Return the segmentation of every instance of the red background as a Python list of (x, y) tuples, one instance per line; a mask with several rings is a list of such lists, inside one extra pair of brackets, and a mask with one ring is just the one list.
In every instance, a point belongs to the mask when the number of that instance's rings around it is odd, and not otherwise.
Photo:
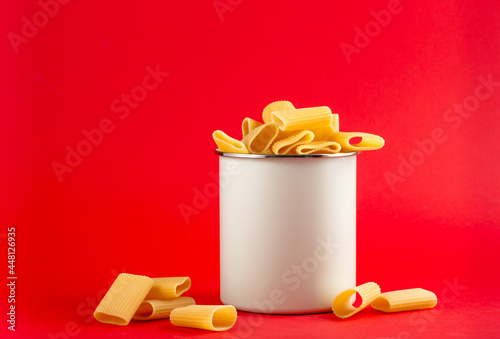
[[(12, 33), (21, 35), (25, 16), (30, 22), (41, 7), (36, 1), (3, 1), (1, 7), (2, 56), (0, 145), (2, 186), (0, 236), (4, 278), (7, 274), (7, 227), (16, 225), (17, 271), (17, 332), (7, 331), (7, 287), (2, 287), (0, 332), (18, 338), (211, 336), (215, 337), (282, 337), (423, 338), (450, 336), (481, 338), (498, 337), (498, 256), (499, 224), (498, 144), (500, 89), (497, 85), (454, 129), (458, 113), (445, 113), (457, 104), (473, 104), (479, 76), (500, 82), (500, 9), (496, 1), (401, 1), (386, 27), (369, 26), (374, 14), (391, 6), (388, 1), (310, 2), (221, 0), (230, 8), (219, 16), (212, 1), (127, 1), (109, 3), (76, 1), (60, 5), (57, 13), (30, 38), (19, 44), (11, 44)], [(437, 310), (387, 315), (368, 309), (345, 321), (330, 314), (299, 316), (256, 316), (240, 311), (237, 325), (228, 333), (220, 334), (173, 327), (168, 321), (133, 323), (125, 328), (101, 324), (90, 318), (95, 304), (118, 272), (160, 276), (189, 275), (194, 283), (190, 294), (200, 303), (218, 303), (218, 198), (212, 198), (187, 224), (179, 209), (180, 204), (192, 205), (196, 189), (203, 190), (219, 167), (210, 133), (217, 128), (239, 138), (241, 121), (246, 115), (258, 119), (264, 106), (274, 100), (290, 100), (298, 107), (327, 105), (340, 114), (340, 130), (372, 132), (384, 137), (387, 145), (381, 150), (358, 155), (358, 283), (376, 280), (384, 291), (422, 286), (435, 292), (439, 299)], [(82, 131), (95, 129), (107, 117), (115, 128), (69, 173), (64, 173), (60, 182), (51, 165), (65, 162), (68, 145), (74, 149), (85, 137)], [(170, 74), (125, 118), (110, 107), (114, 101), (143, 83), (146, 67), (157, 67)], [(343, 42), (354, 46), (357, 26), (362, 30), (372, 27), (370, 42), (346, 58), (339, 45)], [(419, 159), (417, 142), (430, 138), (438, 127), (447, 138)], [(410, 158), (419, 164), (403, 178), (398, 167)], [(401, 177), (392, 186), (387, 180), (388, 172)], [(464, 285), (453, 293), (449, 283)]]

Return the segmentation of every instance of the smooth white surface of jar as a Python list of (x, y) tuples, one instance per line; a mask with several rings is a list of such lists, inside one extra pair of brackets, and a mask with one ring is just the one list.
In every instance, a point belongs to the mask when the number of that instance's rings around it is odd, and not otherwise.
[(356, 285), (356, 153), (341, 153), (330, 155), (286, 156), (222, 153), (216, 150), (219, 157), (220, 213), (220, 290), (222, 303), (234, 305), (238, 310), (253, 312), (276, 314), (292, 314), (330, 312), (333, 299), (342, 291)]

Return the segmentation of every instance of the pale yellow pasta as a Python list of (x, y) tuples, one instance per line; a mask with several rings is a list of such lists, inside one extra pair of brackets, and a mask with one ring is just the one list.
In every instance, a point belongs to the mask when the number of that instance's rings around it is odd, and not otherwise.
[[(380, 136), (368, 133), (358, 132), (333, 132), (328, 135), (326, 139), (329, 141), (334, 141), (339, 143), (342, 148), (341, 152), (354, 152), (359, 151), (374, 150), (379, 149), (383, 147), (385, 143), (384, 139)], [(351, 144), (350, 140), (354, 138), (361, 138), (360, 142), (356, 144)]]
[(93, 315), (99, 322), (124, 326), (128, 324), (139, 307), (154, 284), (152, 279), (148, 277), (123, 273), (118, 276), (109, 289), (106, 294), (97, 307)]
[(216, 331), (224, 331), (229, 329), (236, 323), (237, 313), (235, 307), (230, 305), (195, 305), (173, 309), (170, 315), (171, 323), (176, 326), (202, 329)]
[(339, 114), (335, 114), (337, 113), (333, 114), (332, 115), (332, 125), (331, 125), (334, 131), (337, 132), (339, 131)]
[(311, 133), (312, 131), (314, 135), (314, 141), (326, 141), (327, 136), (335, 131), (332, 125), (329, 126), (320, 128), (315, 128), (311, 129)]
[(270, 146), (277, 136), (279, 130), (276, 124), (272, 123), (267, 123), (256, 128), (249, 132), (249, 134), (244, 137), (242, 141), (246, 147), (249, 152), (255, 154), (261, 154), (267, 151), (270, 147)]
[(213, 132), (213, 138), (221, 152), (236, 153), (248, 153), (245, 145), (240, 141), (232, 138), (222, 131), (217, 130)]
[(189, 297), (180, 297), (176, 298), (161, 300), (146, 300), (142, 302), (138, 309), (133, 317), (134, 320), (153, 320), (158, 319), (169, 318), (171, 311), (176, 308), (180, 307), (184, 307), (192, 305), (196, 305), (194, 299)]
[(273, 111), (284, 111), (291, 110), (295, 109), (294, 105), (291, 102), (287, 101), (275, 101), (266, 106), (263, 111), (262, 116), (264, 123), (268, 123), (272, 122), (271, 115)]
[(320, 107), (314, 107), (282, 111), (276, 111), (272, 112), (272, 122), (276, 123), (280, 129), (285, 131), (306, 129), (308, 130), (331, 126), (332, 122), (332, 114), (330, 109), (324, 105)]
[(247, 118), (244, 119), (242, 123), (242, 134), (244, 138), (251, 130), (252, 130), (264, 124), (260, 123), (262, 122), (257, 121), (247, 117)]
[[(348, 289), (340, 293), (334, 300), (332, 304), (333, 313), (340, 318), (347, 318), (355, 314), (373, 302), (380, 294), (380, 287), (375, 282), (369, 282), (358, 286), (354, 288)], [(357, 292), (361, 298), (362, 303), (358, 308), (354, 307), (351, 302), (352, 296), (356, 294)]]
[[(333, 124), (326, 127), (318, 128), (311, 129), (311, 132), (313, 132), (315, 137), (314, 140), (317, 141), (327, 141), (328, 135), (334, 132), (338, 132), (338, 124), (336, 128)], [(337, 117), (337, 123), (338, 121), (338, 114), (332, 114), (332, 118)]]
[(167, 299), (179, 297), (183, 293), (187, 291), (191, 286), (191, 281), (189, 277), (164, 277), (162, 278), (152, 278), (154, 284), (145, 299)]
[(339, 143), (328, 141), (311, 141), (313, 142), (304, 143), (295, 147), (292, 151), (292, 153), (297, 154), (334, 154), (339, 152), (341, 148)]
[[(268, 154), (283, 155), (293, 153), (297, 146), (314, 141), (334, 142), (340, 144), (340, 152), (354, 152), (381, 149), (385, 143), (383, 138), (374, 134), (359, 132), (340, 132), (339, 125), (339, 113), (332, 114), (328, 107), (322, 106), (296, 109), (290, 101), (275, 101), (266, 106), (262, 113), (264, 124), (247, 116), (242, 123), (242, 131), (243, 139), (239, 141), (230, 137), (222, 131), (215, 131), (213, 137), (221, 152), (234, 153)], [(323, 149), (314, 150), (299, 148), (299, 154), (325, 154), (337, 153), (336, 145), (329, 145)], [(291, 134), (295, 131), (311, 131), (314, 135), (314, 140), (307, 140), (309, 134), (302, 134), (295, 143), (288, 139), (291, 135), (295, 137), (299, 134)], [(276, 133), (274, 125), (277, 125), (278, 133)]]
[(275, 142), (273, 143), (271, 148), (273, 153), (281, 155), (289, 153), (292, 149), (294, 147), (301, 144), (309, 142), (314, 139), (314, 135), (311, 131), (305, 130), (301, 130), (297, 131), (292, 131), (288, 132), (283, 130), (278, 136)]
[(400, 290), (382, 293), (373, 301), (371, 305), (374, 309), (388, 313), (421, 309), (432, 308), (437, 305), (437, 297), (433, 292), (419, 288), (412, 289)]

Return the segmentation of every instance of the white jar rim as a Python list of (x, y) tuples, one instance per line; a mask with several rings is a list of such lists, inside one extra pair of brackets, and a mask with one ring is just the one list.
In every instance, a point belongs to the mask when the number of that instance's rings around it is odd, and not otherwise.
[(333, 158), (353, 156), (358, 154), (359, 152), (338, 153), (330, 154), (288, 154), (284, 155), (268, 154), (257, 154), (237, 153), (221, 152), (217, 147), (214, 151), (215, 154), (220, 156), (240, 158), (260, 159), (265, 158), (273, 158), (277, 159), (288, 158)]

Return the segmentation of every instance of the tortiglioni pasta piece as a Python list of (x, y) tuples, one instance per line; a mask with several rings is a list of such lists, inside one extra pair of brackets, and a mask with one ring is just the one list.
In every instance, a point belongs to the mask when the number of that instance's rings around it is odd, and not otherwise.
[(292, 153), (299, 154), (332, 154), (340, 152), (341, 146), (337, 142), (327, 141), (314, 141), (306, 143), (296, 146), (292, 151)]
[(286, 111), (276, 111), (272, 112), (272, 122), (276, 123), (280, 129), (285, 131), (307, 129), (308, 130), (331, 126), (332, 122), (332, 114), (330, 109), (324, 105), (320, 107), (314, 107), (290, 110)]
[(124, 326), (128, 324), (153, 285), (153, 281), (150, 277), (122, 273), (115, 280), (104, 297), (99, 304), (94, 313), (94, 316), (99, 322)]
[(314, 141), (327, 141), (327, 138), (329, 134), (334, 132), (338, 132), (338, 114), (332, 114), (332, 125), (325, 127), (311, 129), (315, 136)]
[(264, 123), (268, 123), (272, 122), (271, 115), (273, 111), (284, 111), (291, 110), (295, 109), (294, 105), (291, 102), (287, 101), (275, 101), (266, 106), (263, 111), (262, 116)]
[(371, 306), (377, 310), (388, 313), (421, 309), (432, 308), (437, 305), (437, 297), (433, 292), (419, 288), (412, 289), (400, 290), (382, 293), (372, 302)]
[(150, 320), (168, 318), (172, 310), (179, 307), (184, 307), (192, 305), (196, 305), (194, 299), (187, 297), (180, 297), (176, 298), (161, 300), (146, 300), (142, 302), (138, 309), (133, 317), (134, 320)]
[[(309, 142), (314, 139), (314, 135), (311, 131), (305, 130), (298, 131), (292, 131), (288, 132), (286, 131), (279, 133), (278, 137), (271, 147), (273, 153), (281, 155), (286, 154), (290, 152), (292, 148), (298, 145)], [(281, 138), (282, 134), (284, 136)]]
[(336, 114), (332, 114), (332, 127), (336, 133), (337, 132), (339, 131), (339, 114), (335, 113)]
[(175, 309), (171, 312), (170, 317), (171, 323), (176, 326), (202, 329), (216, 331), (224, 331), (229, 329), (236, 323), (237, 313), (235, 307), (230, 305), (194, 305)]
[[(375, 300), (380, 294), (380, 287), (375, 282), (369, 282), (358, 286), (354, 288), (348, 289), (340, 293), (334, 300), (332, 304), (333, 313), (340, 318), (347, 318), (355, 314), (367, 306)], [(354, 307), (351, 302), (351, 297), (357, 293), (361, 296), (362, 301), (361, 305), (357, 308)]]
[(248, 153), (246, 146), (242, 142), (231, 137), (222, 131), (217, 130), (213, 132), (213, 138), (221, 152), (236, 153)]
[(257, 121), (247, 117), (247, 118), (244, 119), (242, 123), (242, 134), (244, 138), (251, 130), (252, 130), (264, 124), (260, 123), (262, 122)]
[(154, 284), (145, 299), (149, 300), (152, 299), (167, 299), (179, 297), (183, 293), (187, 291), (191, 286), (191, 281), (189, 277), (163, 277), (161, 278), (152, 278)]
[(246, 147), (249, 152), (255, 154), (261, 154), (268, 150), (270, 146), (277, 136), (279, 130), (275, 123), (267, 123), (263, 125), (256, 128), (249, 132), (249, 134), (244, 137), (242, 141)]
[[(372, 134), (368, 133), (358, 132), (333, 132), (328, 135), (326, 139), (329, 141), (334, 141), (339, 143), (342, 148), (341, 152), (350, 152), (372, 150), (380, 149), (384, 146), (385, 142), (383, 138), (377, 135)], [(350, 140), (357, 137), (361, 138), (360, 142), (354, 145), (350, 143)]]

